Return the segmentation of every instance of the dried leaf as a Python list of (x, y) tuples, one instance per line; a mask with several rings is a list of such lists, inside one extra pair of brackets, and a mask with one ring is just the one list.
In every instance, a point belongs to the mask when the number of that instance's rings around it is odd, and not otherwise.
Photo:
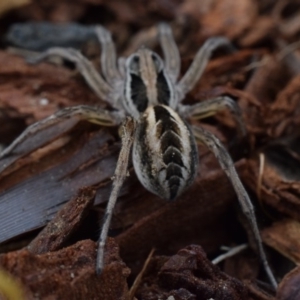
[(262, 237), (265, 243), (272, 247), (294, 262), (296, 264), (300, 264), (300, 223), (296, 221), (291, 219), (287, 219), (279, 222), (274, 223), (271, 227), (265, 228), (262, 233)]
[(285, 276), (282, 280), (278, 288), (277, 295), (276, 299), (281, 300), (295, 300), (300, 298), (300, 267), (297, 267), (287, 274)]

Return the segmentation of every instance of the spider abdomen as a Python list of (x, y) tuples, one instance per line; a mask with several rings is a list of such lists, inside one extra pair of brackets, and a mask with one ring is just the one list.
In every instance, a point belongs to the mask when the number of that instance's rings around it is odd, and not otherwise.
[(174, 199), (187, 187), (192, 183), (196, 173), (198, 162), (198, 157), (196, 144), (190, 129), (187, 125), (174, 110), (167, 106), (163, 105), (157, 105), (148, 107), (144, 114), (140, 117), (133, 148), (133, 162), (136, 173), (141, 183), (150, 191), (166, 199), (170, 200)]

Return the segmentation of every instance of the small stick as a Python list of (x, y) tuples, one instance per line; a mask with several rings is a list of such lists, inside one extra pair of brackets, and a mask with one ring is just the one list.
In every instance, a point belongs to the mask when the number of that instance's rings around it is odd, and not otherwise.
[(262, 181), (264, 172), (265, 164), (265, 157), (264, 153), (260, 153), (259, 156), (259, 173), (257, 182), (257, 186), (256, 190), (257, 196), (259, 200), (260, 202), (261, 200), (261, 195)]
[(140, 284), (142, 278), (147, 268), (154, 253), (155, 249), (153, 247), (149, 254), (144, 264), (142, 269), (135, 279), (134, 283), (133, 284), (130, 289), (129, 294), (129, 299), (133, 300), (137, 289)]
[(223, 253), (225, 254), (220, 255), (213, 260), (212, 259), (212, 263), (216, 265), (217, 264), (226, 259), (235, 255), (239, 253), (245, 249), (248, 248), (248, 244), (243, 244), (238, 246), (230, 248), (231, 249), (227, 251), (229, 252)]

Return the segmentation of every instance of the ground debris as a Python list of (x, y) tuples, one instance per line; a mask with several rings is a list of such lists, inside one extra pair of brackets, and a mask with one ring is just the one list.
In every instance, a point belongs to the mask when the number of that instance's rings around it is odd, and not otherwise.
[(249, 299), (274, 299), (273, 297), (264, 295), (265, 298), (257, 298), (246, 285), (238, 280), (223, 273), (218, 267), (214, 265), (208, 260), (204, 251), (200, 246), (192, 245), (181, 250), (175, 255), (169, 258), (165, 257), (157, 257), (153, 259), (143, 283), (137, 293), (137, 297), (144, 300), (165, 299), (169, 299), (186, 300), (205, 300), (209, 299), (220, 300), (230, 299), (234, 300)]
[(38, 235), (35, 239), (31, 241), (27, 248), (31, 253), (38, 254), (47, 253), (47, 252), (59, 250), (70, 236), (78, 227), (89, 210), (93, 204), (95, 193), (95, 191), (90, 189), (82, 189), (75, 198), (67, 202), (59, 211), (55, 216), (47, 225)]
[(296, 264), (299, 265), (300, 261), (300, 223), (292, 219), (287, 219), (279, 222), (275, 223), (270, 227), (265, 229), (262, 233), (262, 237), (267, 244), (277, 250)]
[(32, 254), (25, 249), (0, 255), (0, 261), (1, 267), (7, 271), (20, 281), (26, 288), (26, 299), (44, 299), (48, 298), (55, 299), (109, 299), (113, 300), (120, 299), (128, 300), (128, 291), (126, 279), (130, 272), (129, 270), (119, 258), (117, 245), (110, 239), (107, 244), (106, 267), (101, 276), (96, 275), (95, 269), (96, 249), (96, 244), (89, 240), (81, 241), (67, 248), (54, 252), (50, 252), (39, 255)]
[(300, 297), (300, 288), (299, 290), (300, 282), (300, 267), (297, 267), (291, 271), (287, 274), (285, 276), (280, 284), (278, 288), (277, 295), (276, 299), (281, 300), (290, 300), (299, 299)]
[[(141, 281), (135, 297), (139, 300), (163, 300), (234, 299), (273, 300), (275, 294), (266, 282), (249, 232), (244, 230), (236, 215), (237, 199), (232, 187), (213, 156), (203, 147), (199, 145), (200, 165), (195, 183), (176, 202), (169, 204), (146, 191), (140, 184), (131, 167), (114, 212), (110, 234), (115, 240), (110, 239), (107, 246), (107, 266), (99, 279), (95, 274), (96, 245), (90, 239), (97, 240), (111, 186), (111, 182), (120, 145), (116, 128), (103, 128), (74, 120), (66, 121), (24, 144), (26, 155), (22, 156), (20, 148), (9, 158), (3, 158), (0, 163), (0, 250), (9, 252), (0, 256), (0, 268), (7, 270), (22, 283), (29, 299), (129, 299), (128, 288), (139, 273), (151, 249), (155, 248), (154, 255)], [(119, 56), (127, 56), (141, 46), (147, 46), (162, 54), (156, 38), (158, 22), (169, 22), (172, 28), (182, 60), (181, 76), (189, 66), (196, 52), (206, 39), (212, 36), (225, 36), (233, 42), (234, 49), (221, 48), (214, 52), (203, 76), (193, 91), (184, 100), (186, 104), (221, 96), (231, 96), (241, 108), (248, 132), (247, 140), (239, 141), (231, 113), (225, 111), (207, 119), (195, 122), (216, 135), (228, 148), (253, 203), (271, 267), (280, 284), (276, 296), (276, 300), (293, 300), (299, 298), (299, 268), (294, 266), (300, 262), (299, 232), (300, 212), (300, 54), (298, 41), (300, 32), (300, 6), (298, 0), (240, 0), (157, 0), (153, 1), (81, 0), (74, 2), (67, 0), (33, 0), (28, 4), (1, 16), (0, 75), (0, 150), (10, 144), (27, 126), (52, 114), (62, 108), (84, 104), (106, 108), (107, 104), (97, 98), (71, 64), (61, 61), (56, 65), (48, 63), (30, 65), (22, 58), (5, 49), (5, 32), (11, 25), (38, 21), (59, 24), (78, 24), (90, 29), (97, 23), (111, 30)], [(227, 259), (215, 268), (209, 261), (223, 254), (221, 246), (233, 247), (245, 243), (249, 245), (247, 250)], [(89, 57), (100, 71), (100, 47), (93, 42), (82, 47), (82, 52)], [(34, 242), (32, 237), (49, 222), (49, 224)], [(79, 199), (87, 200), (86, 205), (71, 205)], [(31, 253), (25, 248), (18, 251), (11, 250), (27, 246), (31, 241)], [(24, 27), (19, 33), (22, 48), (26, 48), (26, 43), (22, 45)], [(62, 218), (64, 204), (70, 219)], [(43, 41), (47, 44), (50, 35), (46, 34)], [(122, 262), (117, 254), (119, 246)]]

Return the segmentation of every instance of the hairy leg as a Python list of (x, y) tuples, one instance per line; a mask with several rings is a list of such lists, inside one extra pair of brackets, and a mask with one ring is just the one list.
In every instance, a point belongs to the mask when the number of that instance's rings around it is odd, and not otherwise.
[(101, 57), (101, 64), (102, 72), (107, 82), (112, 86), (113, 86), (113, 84), (114, 80), (122, 78), (118, 70), (117, 65), (117, 60), (115, 46), (112, 40), (110, 32), (101, 26), (96, 26), (95, 31), (102, 48)]
[(63, 109), (45, 119), (31, 125), (17, 138), (13, 141), (14, 142), (0, 153), (0, 159), (6, 159), (7, 161), (2, 163), (0, 167), (0, 173), (18, 159), (49, 143), (57, 138), (67, 132), (79, 122), (83, 120), (105, 126), (116, 126), (121, 123), (124, 115), (120, 112), (113, 112), (94, 107), (83, 105), (72, 107)]
[(78, 70), (84, 78), (89, 86), (95, 93), (98, 97), (106, 101), (114, 106), (111, 96), (113, 91), (112, 87), (102, 78), (95, 68), (91, 62), (87, 59), (78, 51), (74, 49), (70, 48), (66, 49), (57, 47), (55, 48), (51, 48), (42, 53), (36, 57), (26, 59), (30, 63), (38, 63), (52, 56), (57, 56), (67, 60), (75, 64)]
[(102, 227), (100, 236), (98, 242), (98, 249), (96, 265), (96, 271), (100, 275), (104, 267), (104, 250), (111, 220), (113, 212), (117, 199), (120, 190), (127, 175), (128, 170), (128, 163), (130, 152), (134, 137), (135, 129), (135, 122), (132, 118), (128, 117), (125, 121), (121, 128), (121, 134), (122, 146), (117, 163), (112, 185), (112, 191), (109, 198), (105, 213)]
[(170, 78), (172, 79), (173, 83), (175, 83), (179, 75), (180, 69), (180, 62), (181, 64), (180, 58), (179, 51), (174, 39), (172, 32), (172, 31), (169, 25), (165, 23), (160, 23), (158, 27), (159, 40), (163, 51), (165, 64), (165, 67)]
[(183, 117), (187, 118), (202, 119), (214, 115), (218, 112), (224, 109), (228, 109), (232, 114), (234, 118), (237, 125), (238, 131), (241, 137), (246, 136), (246, 128), (243, 120), (241, 111), (238, 105), (234, 100), (229, 97), (223, 96), (225, 97), (219, 97), (203, 101), (194, 105), (185, 105), (179, 104), (178, 111)]
[(262, 242), (255, 215), (253, 206), (249, 197), (243, 185), (240, 180), (238, 175), (235, 169), (234, 164), (228, 153), (224, 147), (216, 137), (212, 134), (200, 127), (193, 126), (192, 128), (195, 135), (196, 140), (205, 145), (213, 152), (221, 166), (231, 182), (236, 193), (241, 207), (243, 212), (252, 228), (257, 245), (260, 257), (265, 270), (268, 277), (270, 281), (274, 288), (277, 288), (277, 283), (267, 260), (265, 252), (263, 247)]
[(214, 50), (222, 46), (226, 46), (231, 48), (229, 49), (233, 49), (232, 45), (228, 39), (224, 37), (214, 37), (208, 39), (204, 44), (198, 51), (191, 65), (179, 82), (177, 86), (179, 94), (179, 100), (182, 100), (187, 93), (192, 90), (200, 78), (203, 73), (206, 66)]

